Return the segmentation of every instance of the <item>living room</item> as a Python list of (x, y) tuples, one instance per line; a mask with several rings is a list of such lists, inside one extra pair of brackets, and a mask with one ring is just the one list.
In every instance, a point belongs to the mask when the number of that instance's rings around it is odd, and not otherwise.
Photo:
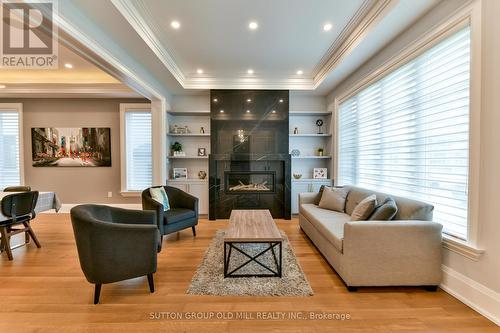
[(500, 2), (495, 0), (300, 0), (250, 1), (67, 0), (63, 1), (1, 1), (3, 22), (0, 76), (0, 284), (2, 312), (0, 331), (207, 331), (385, 331), (500, 332), (500, 268), (496, 192), (500, 186), (499, 109)]

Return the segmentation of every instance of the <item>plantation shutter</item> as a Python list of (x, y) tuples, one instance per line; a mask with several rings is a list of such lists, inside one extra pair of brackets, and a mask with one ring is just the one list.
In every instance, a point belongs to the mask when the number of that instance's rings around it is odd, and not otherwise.
[(341, 103), (339, 107), (338, 184), (352, 184), (424, 201), (434, 205), (434, 220), (443, 224), (444, 232), (462, 239), (467, 239), (468, 203), (469, 134), (470, 28), (466, 27), (448, 37), (417, 57)]
[(126, 191), (142, 191), (152, 185), (152, 137), (151, 112), (126, 111), (125, 116), (126, 174)]
[(20, 151), (20, 116), (18, 112), (14, 110), (0, 110), (0, 191), (9, 186), (14, 186), (21, 185)]

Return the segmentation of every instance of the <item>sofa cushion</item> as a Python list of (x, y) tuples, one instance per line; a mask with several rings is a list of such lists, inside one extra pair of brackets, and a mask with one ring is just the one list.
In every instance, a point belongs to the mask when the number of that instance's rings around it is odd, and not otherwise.
[(350, 221), (350, 216), (344, 213), (329, 210), (321, 208), (313, 204), (301, 204), (300, 208), (300, 212), (323, 236), (336, 248), (340, 251), (342, 251), (343, 244), (344, 226), (345, 223)]
[[(420, 201), (397, 196), (391, 195), (389, 196), (394, 199), (399, 210), (393, 220), (415, 220), (432, 221), (434, 206)], [(353, 186), (345, 186), (349, 191), (346, 200), (345, 212), (350, 215), (356, 206), (360, 202), (368, 195), (375, 194), (378, 202), (384, 202), (389, 195), (387, 194)]]
[(395, 202), (391, 197), (387, 197), (383, 203), (377, 206), (371, 215), (368, 219), (369, 220), (385, 221), (392, 220), (397, 213), (398, 209), (398, 208)]
[(318, 207), (326, 209), (344, 213), (345, 203), (348, 191), (346, 189), (342, 188), (324, 187), (320, 201)]
[(354, 221), (363, 221), (367, 220), (370, 215), (372, 214), (374, 210), (377, 205), (377, 199), (375, 194), (372, 194), (363, 199), (354, 209), (351, 215), (351, 220)]
[(164, 215), (164, 224), (171, 224), (176, 223), (189, 218), (194, 218), (195, 216), (195, 212), (196, 211), (183, 208), (171, 208), (171, 209), (165, 212)]

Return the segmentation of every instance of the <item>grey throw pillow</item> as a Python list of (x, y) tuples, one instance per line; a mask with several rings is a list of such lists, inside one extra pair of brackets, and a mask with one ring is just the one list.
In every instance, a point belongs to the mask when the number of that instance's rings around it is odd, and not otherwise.
[(362, 200), (354, 209), (351, 215), (351, 220), (354, 221), (363, 221), (367, 220), (369, 216), (373, 213), (374, 210), (377, 205), (377, 199), (375, 194), (372, 194)]
[(343, 188), (324, 187), (319, 204), (317, 205), (321, 208), (332, 210), (340, 212), (344, 212), (345, 208), (345, 203), (348, 192), (348, 190)]
[(398, 211), (398, 208), (393, 198), (389, 197), (387, 197), (382, 204), (378, 205), (368, 220), (386, 221), (391, 220), (395, 217)]

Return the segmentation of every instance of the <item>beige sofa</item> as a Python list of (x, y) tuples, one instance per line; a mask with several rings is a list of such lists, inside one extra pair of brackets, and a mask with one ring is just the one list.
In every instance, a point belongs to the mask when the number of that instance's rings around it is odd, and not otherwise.
[[(345, 213), (319, 208), (317, 204), (319, 193), (299, 193), (299, 220), (301, 228), (307, 235), (343, 280), (351, 292), (362, 286), (425, 286), (429, 290), (435, 290), (441, 281), (441, 239), (442, 224), (431, 222), (432, 218), (433, 206), (422, 202), (376, 192), (351, 186), (346, 199)], [(392, 221), (350, 221), (350, 215), (357, 204), (370, 194), (376, 194), (378, 202), (383, 202), (388, 195), (394, 199), (398, 207), (398, 213)]]

